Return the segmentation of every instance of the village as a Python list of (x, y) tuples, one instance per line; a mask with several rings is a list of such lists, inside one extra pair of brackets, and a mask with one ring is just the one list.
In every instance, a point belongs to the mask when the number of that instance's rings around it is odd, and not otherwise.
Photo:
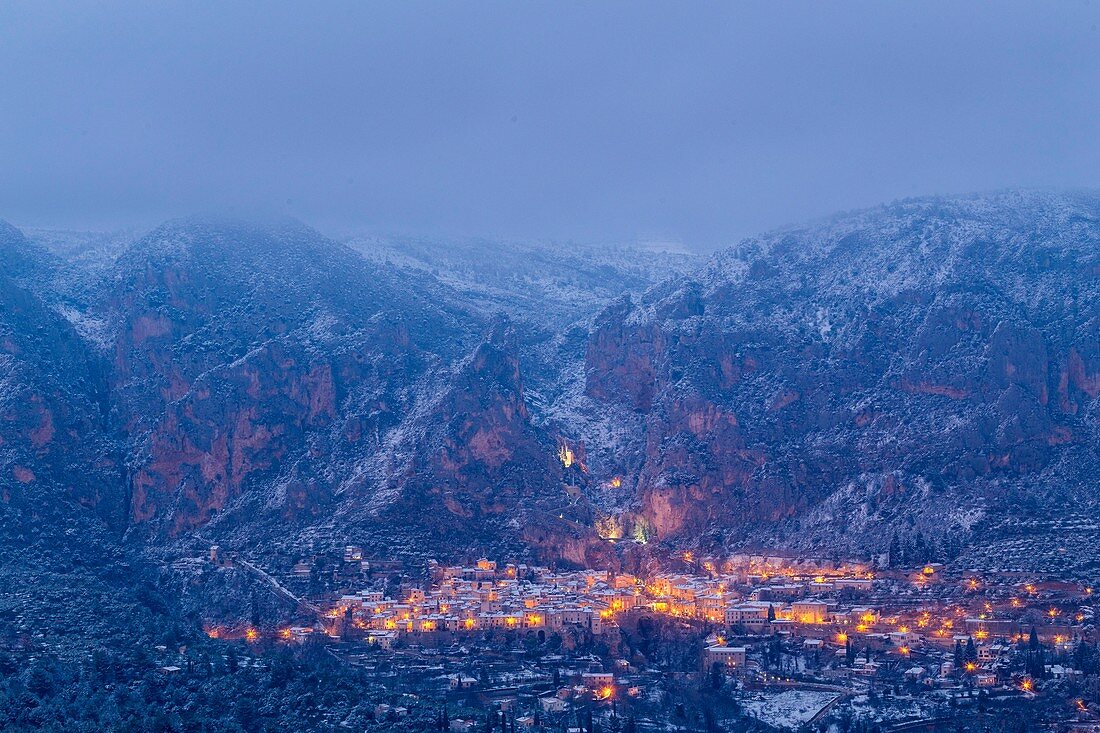
[[(380, 681), (379, 721), (445, 710), (450, 731), (484, 730), (487, 716), (530, 729), (590, 728), (593, 720), (612, 727), (714, 729), (717, 721), (739, 719), (778, 729), (821, 729), (845, 721), (870, 721), (884, 730), (946, 730), (960, 720), (997, 714), (1049, 724), (1094, 730), (1098, 665), (1091, 586), (1083, 582), (963, 572), (935, 564), (905, 569), (877, 568), (865, 563), (744, 555), (721, 558), (676, 557), (671, 570), (642, 577), (596, 569), (561, 570), (483, 558), (467, 566), (428, 565), (426, 582), (411, 582), (395, 562), (364, 560), (360, 548), (350, 547), (330, 571), (336, 588), (366, 577), (362, 588), (330, 590), (307, 602), (314, 622), (269, 629), (211, 629), (209, 634), (255, 642), (265, 635), (281, 644), (324, 644), (343, 661), (370, 670)], [(299, 563), (286, 584), (313, 571)]]

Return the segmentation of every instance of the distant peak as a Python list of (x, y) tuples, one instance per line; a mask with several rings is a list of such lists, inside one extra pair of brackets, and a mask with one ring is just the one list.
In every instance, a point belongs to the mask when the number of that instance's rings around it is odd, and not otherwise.
[(0, 240), (4, 240), (17, 239), (21, 240), (25, 238), (23, 232), (19, 229), (3, 219), (0, 219)]

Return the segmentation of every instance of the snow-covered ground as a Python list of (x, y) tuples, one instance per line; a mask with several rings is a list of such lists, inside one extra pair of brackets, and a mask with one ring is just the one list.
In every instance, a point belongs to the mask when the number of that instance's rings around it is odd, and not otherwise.
[(810, 720), (839, 696), (835, 692), (802, 690), (788, 690), (777, 693), (762, 693), (742, 702), (743, 707), (749, 714), (770, 725), (783, 729), (796, 729)]

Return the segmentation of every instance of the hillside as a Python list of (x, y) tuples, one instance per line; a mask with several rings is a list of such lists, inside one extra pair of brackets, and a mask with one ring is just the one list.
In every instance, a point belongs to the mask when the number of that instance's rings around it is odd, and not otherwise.
[[(212, 540), (286, 563), (309, 547), (361, 544), (380, 554), (463, 557), (490, 548), (548, 554), (583, 563), (607, 550), (596, 535), (614, 530), (675, 547), (783, 546), (817, 552), (892, 553), (895, 559), (964, 557), (986, 564), (1068, 563), (1066, 546), (1092, 546), (1097, 475), (1097, 397), (1100, 392), (1100, 201), (1093, 195), (1008, 194), (906, 201), (753, 238), (720, 253), (689, 276), (691, 257), (635, 250), (493, 249), (479, 260), (472, 244), (446, 248), (388, 242), (342, 244), (294, 221), (251, 223), (205, 218), (172, 221), (122, 245), (118, 237), (3, 230), (4, 421), (0, 454), (8, 527), (25, 534), (50, 510), (168, 559)], [(1090, 553), (1072, 553), (1076, 564), (1093, 562)]]
[[(1090, 511), (1097, 501), (1100, 351), (1100, 201), (1094, 195), (1008, 194), (906, 201), (748, 240), (716, 256), (699, 275), (666, 282), (637, 302), (623, 301), (605, 311), (589, 338), (584, 396), (575, 398), (575, 412), (618, 411), (642, 426), (636, 438), (605, 452), (604, 473), (622, 472), (629, 483), (624, 501), (667, 540), (706, 545), (745, 541), (809, 548), (948, 557), (973, 538), (991, 542), (1014, 518)], [(596, 423), (575, 427), (577, 438), (600, 434)]]

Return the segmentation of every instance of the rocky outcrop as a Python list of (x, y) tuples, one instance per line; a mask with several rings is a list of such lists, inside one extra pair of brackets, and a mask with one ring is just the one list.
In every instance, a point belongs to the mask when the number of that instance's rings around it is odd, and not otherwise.
[(75, 329), (41, 293), (50, 275), (51, 262), (43, 253), (36, 251), (17, 230), (0, 221), (0, 262), (5, 263), (0, 275), (0, 487), (0, 503), (36, 515), (50, 515), (68, 503), (82, 508), (120, 534), (125, 525), (121, 459), (110, 439), (107, 417), (105, 364), (84, 343)]
[[(424, 439), (405, 473), (396, 480), (395, 490), (401, 497), (384, 514), (411, 525), (424, 524), (440, 536), (449, 535), (456, 548), (476, 547), (494, 535), (508, 534), (517, 548), (525, 526), (535, 517), (563, 515), (554, 525), (563, 530), (570, 522), (587, 509), (565, 490), (565, 473), (570, 470), (575, 482), (576, 467), (565, 468), (559, 459), (557, 441), (533, 425), (525, 396), (514, 329), (506, 319), (498, 319), (491, 327), (487, 337), (459, 367), (448, 386), (424, 420)], [(587, 525), (581, 533), (594, 537)]]
[[(639, 410), (646, 415), (646, 437), (636, 482), (635, 507), (667, 541), (717, 543), (733, 538), (883, 549), (896, 534), (967, 535), (976, 517), (1005, 516), (1022, 485), (1068, 486), (1079, 473), (1062, 471), (1066, 461), (1092, 461), (1089, 471), (1100, 472), (1094, 444), (1098, 365), (1100, 203), (1092, 196), (1003, 195), (963, 199), (910, 201), (752, 240), (719, 255), (698, 278), (673, 282), (634, 304), (617, 303), (602, 315), (588, 342), (587, 395), (611, 407)], [(854, 507), (829, 500), (869, 486)], [(1091, 485), (1077, 488), (1082, 503), (1100, 500)], [(1046, 502), (1045, 494), (1027, 489), (1028, 501)], [(935, 507), (934, 516), (920, 517), (920, 507)]]
[[(239, 548), (317, 539), (441, 557), (505, 549), (578, 564), (609, 561), (608, 540), (623, 538), (715, 546), (733, 541), (877, 551), (897, 544), (944, 550), (1012, 511), (1057, 514), (1068, 499), (1085, 512), (1100, 505), (1096, 485), (1100, 382), (1100, 202), (1093, 196), (1008, 195), (911, 201), (753, 239), (720, 254), (694, 277), (669, 279), (642, 296), (618, 296), (655, 269), (650, 263), (600, 285), (600, 297), (618, 297), (600, 315), (576, 321), (580, 300), (525, 318), (543, 293), (587, 291), (620, 256), (555, 274), (534, 291), (495, 262), (483, 283), (473, 254), (459, 256), (461, 272), (429, 274), (451, 256), (419, 255), (412, 270), (373, 261), (293, 221), (259, 225), (201, 219), (168, 223), (140, 239), (83, 279), (57, 276), (58, 264), (9, 227), (0, 227), (0, 507), (33, 513), (46, 505), (75, 510), (130, 537), (182, 542), (195, 531)], [(503, 301), (514, 320), (492, 320)]]

